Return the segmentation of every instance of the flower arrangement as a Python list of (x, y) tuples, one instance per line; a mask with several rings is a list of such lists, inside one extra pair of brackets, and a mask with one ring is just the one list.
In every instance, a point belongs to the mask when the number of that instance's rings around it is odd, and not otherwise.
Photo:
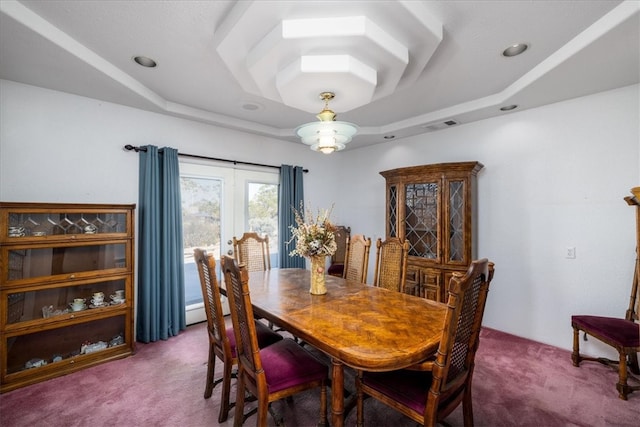
[(292, 239), (296, 238), (296, 248), (290, 252), (290, 256), (298, 255), (303, 257), (326, 256), (331, 256), (336, 252), (337, 248), (334, 232), (336, 228), (329, 220), (332, 208), (328, 210), (318, 210), (315, 216), (309, 211), (304, 211), (302, 204), (300, 210), (293, 209), (295, 218), (296, 226), (290, 226), (292, 233)]

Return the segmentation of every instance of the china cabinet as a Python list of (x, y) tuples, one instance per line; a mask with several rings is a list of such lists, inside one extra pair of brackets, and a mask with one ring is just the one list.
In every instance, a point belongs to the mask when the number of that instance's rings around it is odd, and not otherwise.
[(129, 355), (134, 351), (133, 328), (134, 291), (133, 286), (134, 205), (59, 204), (47, 203), (16, 203), (0, 202), (0, 393)]
[(457, 162), (408, 167), (379, 172), (386, 180), (386, 236), (406, 239), (409, 243), (409, 255), (405, 288), (406, 292), (429, 299), (446, 302), (446, 287), (454, 272), (465, 272), (476, 255), (476, 246), (477, 174), (484, 166), (478, 162)]

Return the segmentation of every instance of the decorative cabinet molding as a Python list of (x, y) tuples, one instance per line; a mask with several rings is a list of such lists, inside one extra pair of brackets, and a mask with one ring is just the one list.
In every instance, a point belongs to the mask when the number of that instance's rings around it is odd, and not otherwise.
[(386, 237), (399, 237), (409, 241), (409, 255), (407, 277), (405, 288), (406, 292), (426, 298), (445, 302), (447, 297), (446, 288), (453, 273), (458, 271), (464, 273), (476, 255), (477, 181), (477, 174), (484, 166), (478, 162), (460, 162), (435, 164), (402, 168), (380, 172), (386, 180)]
[(69, 373), (84, 368), (130, 355), (134, 352), (133, 321), (134, 299), (133, 279), (134, 221), (135, 205), (56, 204), (50, 203), (12, 203), (0, 202), (0, 393)]

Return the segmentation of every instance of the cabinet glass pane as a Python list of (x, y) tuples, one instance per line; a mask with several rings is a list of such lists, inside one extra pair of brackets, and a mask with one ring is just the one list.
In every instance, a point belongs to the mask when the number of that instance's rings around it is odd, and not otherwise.
[(449, 243), (449, 261), (463, 261), (464, 253), (464, 181), (452, 181), (449, 185), (449, 234), (450, 238)]
[(117, 244), (106, 244), (79, 246), (49, 247), (37, 248), (13, 249), (9, 250), (8, 280), (17, 280), (74, 273), (120, 268), (126, 268), (125, 262), (126, 246), (125, 242)]
[(68, 326), (67, 327), (41, 331), (23, 335), (6, 338), (7, 358), (7, 373), (10, 374), (29, 369), (33, 369), (54, 363), (68, 363), (70, 359), (80, 355), (103, 351), (111, 347), (124, 345), (126, 316), (122, 315)]
[[(59, 287), (25, 292), (8, 293), (8, 313), (7, 324), (10, 324), (45, 318), (51, 318), (70, 313), (119, 305), (125, 302), (126, 279), (109, 280), (72, 286)], [(101, 292), (103, 296), (103, 302), (99, 303), (99, 294), (98, 300), (92, 301), (93, 295)], [(71, 303), (76, 299), (82, 299), (83, 303), (72, 307)], [(120, 298), (115, 292), (120, 290), (125, 299)]]
[(409, 255), (432, 259), (436, 259), (438, 252), (438, 195), (439, 187), (437, 183), (421, 183), (417, 184), (408, 184), (405, 188), (406, 193), (405, 200), (406, 204), (405, 209), (405, 237), (409, 242)]
[(126, 233), (127, 217), (126, 213), (83, 213), (39, 212), (9, 212), (9, 228), (7, 232), (10, 237), (81, 234), (118, 233)]
[(397, 209), (398, 199), (397, 201), (398, 194), (397, 196), (398, 191), (396, 186), (391, 186), (389, 189), (389, 202), (388, 206), (389, 212), (388, 211), (389, 233), (389, 237), (397, 237), (397, 216), (398, 214)]

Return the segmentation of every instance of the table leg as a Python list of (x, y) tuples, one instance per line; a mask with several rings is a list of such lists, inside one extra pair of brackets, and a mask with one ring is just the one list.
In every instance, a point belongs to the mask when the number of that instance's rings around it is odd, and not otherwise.
[(332, 402), (331, 406), (332, 410), (331, 419), (331, 423), (333, 427), (343, 427), (344, 423), (343, 412), (344, 414), (344, 368), (342, 363), (338, 360), (332, 358)]

